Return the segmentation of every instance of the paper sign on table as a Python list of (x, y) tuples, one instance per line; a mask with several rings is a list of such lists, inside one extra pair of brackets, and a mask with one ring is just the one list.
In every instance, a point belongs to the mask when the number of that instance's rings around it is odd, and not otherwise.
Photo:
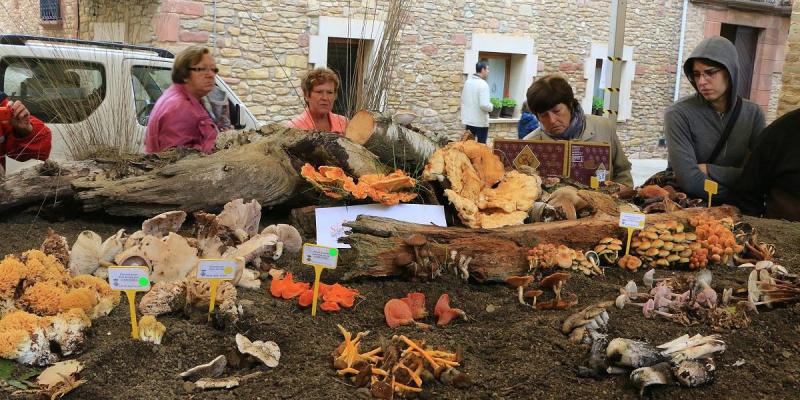
[(593, 189), (598, 189), (599, 187), (599, 180), (597, 176), (594, 176), (590, 177), (590, 187)]
[(139, 339), (139, 333), (138, 324), (136, 316), (135, 295), (137, 291), (150, 291), (149, 269), (146, 267), (113, 266), (108, 268), (108, 279), (111, 289), (124, 291), (128, 300), (131, 324), (131, 334), (134, 339)]
[(622, 212), (620, 213), (619, 224), (620, 227), (627, 228), (627, 232), (626, 249), (625, 255), (628, 255), (630, 250), (630, 244), (632, 236), (634, 230), (640, 230), (644, 228), (646, 219), (646, 215), (641, 213)]
[(313, 266), (315, 270), (315, 278), (313, 287), (312, 306), (312, 316), (316, 316), (316, 311), (318, 299), (321, 274), (324, 268), (335, 269), (337, 265), (339, 250), (335, 248), (311, 244), (307, 243), (303, 245), (301, 260), (302, 263)]
[(237, 270), (237, 264), (234, 260), (216, 259), (201, 259), (198, 263), (196, 278), (203, 280), (208, 280), (210, 285), (210, 294), (208, 320), (211, 321), (215, 304), (217, 289), (221, 281), (226, 280), (231, 280), (235, 278)]
[(197, 276), (198, 279), (208, 279), (231, 280), (235, 278), (237, 265), (234, 260), (212, 259), (201, 259), (199, 262)]

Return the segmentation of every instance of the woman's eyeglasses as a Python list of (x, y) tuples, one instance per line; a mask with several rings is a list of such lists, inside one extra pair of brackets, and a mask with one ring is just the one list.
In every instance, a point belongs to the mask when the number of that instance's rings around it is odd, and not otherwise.
[(219, 69), (215, 67), (214, 68), (210, 67), (190, 67), (189, 70), (197, 72), (207, 72), (205, 73), (211, 72), (215, 74), (219, 74)]

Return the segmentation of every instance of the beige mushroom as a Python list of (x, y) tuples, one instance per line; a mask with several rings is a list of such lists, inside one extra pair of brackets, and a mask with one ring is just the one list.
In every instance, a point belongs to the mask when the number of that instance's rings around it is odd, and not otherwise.
[(179, 374), (180, 377), (186, 380), (196, 380), (202, 378), (213, 378), (221, 375), (227, 365), (227, 359), (223, 354), (208, 363), (199, 365)]
[(303, 239), (299, 232), (294, 226), (286, 224), (275, 224), (267, 227), (261, 232), (262, 235), (270, 233), (276, 235), (279, 242), (283, 243), (283, 250), (293, 254), (298, 252), (302, 249)]
[(256, 341), (252, 342), (246, 337), (238, 333), (236, 336), (237, 349), (243, 354), (248, 354), (257, 358), (268, 367), (273, 368), (278, 365), (281, 354), (280, 349), (276, 343), (271, 341), (264, 342), (262, 341)]
[(167, 328), (152, 315), (144, 315), (138, 323), (140, 340), (146, 342), (150, 342), (159, 345), (161, 343), (163, 336)]
[(512, 276), (506, 279), (506, 283), (518, 290), (518, 299), (520, 304), (527, 305), (524, 300), (524, 289), (533, 282), (533, 276), (527, 275), (521, 276)]
[(172, 232), (178, 232), (186, 219), (186, 212), (178, 210), (176, 211), (170, 211), (162, 213), (154, 217), (144, 221), (142, 224), (142, 232), (146, 235), (150, 235), (158, 237), (163, 237)]
[(159, 282), (154, 284), (151, 289), (142, 298), (139, 303), (139, 309), (142, 314), (147, 315), (160, 315), (169, 313), (184, 309), (187, 297), (187, 290), (186, 281), (179, 281), (177, 282)]
[(80, 233), (73, 244), (70, 254), (70, 260), (69, 265), (70, 275), (75, 276), (85, 274), (91, 274), (99, 267), (100, 249), (102, 242), (102, 238), (97, 233), (87, 230)]
[(243, 199), (236, 199), (224, 205), (223, 210), (216, 218), (219, 225), (227, 227), (231, 230), (240, 242), (243, 242), (252, 236), (258, 233), (258, 228), (261, 217), (261, 205), (254, 199), (248, 203), (244, 203)]

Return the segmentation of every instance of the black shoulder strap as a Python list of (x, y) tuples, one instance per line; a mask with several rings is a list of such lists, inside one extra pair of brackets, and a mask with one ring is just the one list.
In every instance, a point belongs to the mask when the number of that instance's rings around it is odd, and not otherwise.
[(706, 164), (713, 164), (719, 154), (724, 146), (731, 133), (734, 126), (735, 125), (740, 113), (743, 101), (738, 95), (736, 98), (736, 103), (732, 111), (731, 117), (725, 127), (721, 137), (715, 146)]

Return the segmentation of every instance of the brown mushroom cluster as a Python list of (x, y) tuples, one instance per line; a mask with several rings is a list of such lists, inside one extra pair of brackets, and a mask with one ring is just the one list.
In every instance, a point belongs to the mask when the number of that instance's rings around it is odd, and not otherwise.
[(735, 255), (740, 253), (744, 250), (744, 246), (738, 244), (732, 230), (734, 225), (732, 219), (728, 217), (720, 220), (714, 218), (706, 214), (702, 214), (694, 218), (690, 219), (690, 223), (695, 229), (697, 240), (701, 247), (707, 249), (708, 254), (707, 258), (711, 263), (726, 264)]
[(616, 238), (609, 237), (605, 237), (599, 241), (598, 245), (595, 246), (594, 250), (603, 261), (609, 264), (613, 265), (618, 260), (620, 251), (622, 250), (622, 241)]
[(626, 189), (614, 194), (619, 198), (628, 202), (635, 204), (641, 208), (644, 213), (654, 213), (675, 211), (679, 209), (702, 206), (704, 203), (703, 199), (695, 199), (689, 198), (684, 192), (679, 192), (671, 186), (647, 185), (636, 189)]
[(441, 265), (436, 258), (433, 253), (432, 245), (426, 236), (416, 233), (408, 236), (403, 239), (404, 246), (401, 251), (395, 253), (393, 261), (394, 266), (403, 270), (412, 280), (417, 279), (427, 280), (428, 279), (434, 279), (441, 274)]
[(697, 237), (695, 233), (685, 232), (685, 226), (681, 223), (674, 220), (667, 223), (660, 223), (647, 226), (632, 238), (630, 246), (630, 253), (638, 256), (643, 264), (653, 267), (668, 267), (689, 264), (694, 251), (702, 246), (697, 242)]
[(512, 276), (506, 279), (506, 283), (518, 290), (518, 299), (521, 304), (527, 305), (526, 299), (532, 299), (531, 306), (537, 309), (543, 310), (552, 309), (565, 309), (576, 305), (578, 301), (576, 293), (570, 293), (566, 296), (561, 295), (564, 284), (570, 277), (570, 273), (566, 272), (555, 272), (543, 278), (539, 283), (542, 288), (552, 290), (554, 294), (554, 298), (546, 301), (538, 301), (538, 298), (544, 294), (544, 291), (539, 289), (525, 290), (533, 283), (534, 279), (532, 275)]
[(538, 272), (547, 270), (557, 266), (563, 269), (570, 269), (584, 274), (588, 276), (601, 275), (602, 271), (599, 266), (599, 259), (592, 256), (587, 257), (587, 254), (579, 250), (572, 249), (564, 245), (556, 245), (548, 243), (541, 243), (528, 250), (529, 271), (536, 275)]

